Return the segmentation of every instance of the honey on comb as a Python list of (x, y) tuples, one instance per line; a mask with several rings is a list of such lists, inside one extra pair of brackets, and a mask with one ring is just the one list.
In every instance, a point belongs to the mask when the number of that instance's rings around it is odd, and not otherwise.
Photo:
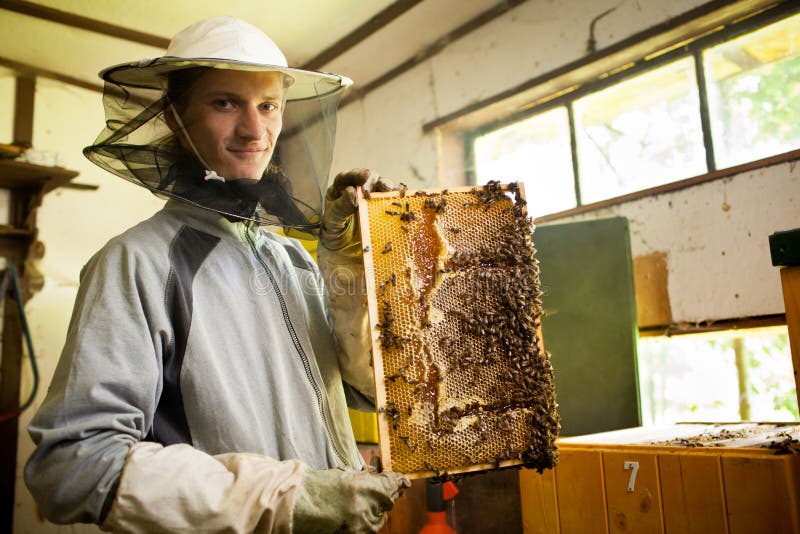
[(431, 191), (374, 193), (360, 200), (361, 223), (370, 307), (382, 458), (385, 467), (413, 476), (445, 476), (501, 466), (526, 465), (540, 470), (553, 467), (557, 460), (555, 441), (559, 428), (550, 358), (541, 340), (541, 297), (538, 267), (522, 191), (514, 184), (503, 186), (494, 182), (481, 187)]

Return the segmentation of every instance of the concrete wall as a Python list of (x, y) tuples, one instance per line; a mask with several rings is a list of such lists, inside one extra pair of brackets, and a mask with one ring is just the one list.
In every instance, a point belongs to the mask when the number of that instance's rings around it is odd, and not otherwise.
[[(438, 54), (341, 110), (334, 170), (368, 166), (410, 187), (451, 185), (459, 178), (451, 178), (448, 169), (438, 169), (445, 179), (437, 179), (437, 137), (434, 131), (424, 136), (421, 125), (581, 58), (585, 53), (591, 19), (619, 3), (619, 8), (597, 22), (595, 34), (598, 50), (666, 21), (704, 3), (696, 0), (661, 2), (656, 0), (614, 1), (578, 0), (568, 3), (545, 0), (530, 0), (448, 46)], [(565, 219), (570, 220), (625, 215), (631, 219), (633, 256), (665, 252), (668, 264), (668, 287), (673, 322), (692, 322), (784, 313), (778, 272), (770, 263), (767, 237), (775, 231), (797, 227), (800, 223), (800, 173), (792, 162), (706, 184)]]

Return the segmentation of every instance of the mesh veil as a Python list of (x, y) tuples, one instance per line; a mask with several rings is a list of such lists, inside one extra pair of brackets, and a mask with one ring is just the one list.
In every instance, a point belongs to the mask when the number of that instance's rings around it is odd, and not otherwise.
[(329, 174), (335, 137), (337, 109), (343, 93), (341, 86), (326, 78), (315, 81), (314, 96), (286, 101), (283, 113), (283, 125), (270, 164), (260, 180), (233, 180), (226, 182), (204, 179), (205, 169), (194, 154), (179, 143), (163, 116), (169, 102), (163, 89), (150, 86), (136, 86), (106, 81), (103, 98), (106, 120), (105, 126), (93, 145), (84, 148), (85, 156), (103, 169), (163, 196), (172, 197), (235, 218), (255, 221), (259, 224), (281, 226), (315, 234), (319, 224), (323, 195)]

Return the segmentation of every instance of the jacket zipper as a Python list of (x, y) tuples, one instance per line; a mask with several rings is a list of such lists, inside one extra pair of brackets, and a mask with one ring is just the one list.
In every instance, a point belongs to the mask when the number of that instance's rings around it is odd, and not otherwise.
[(300, 356), (306, 375), (314, 390), (316, 396), (318, 408), (322, 417), (326, 434), (333, 450), (340, 461), (343, 465), (348, 465), (347, 460), (335, 441), (331, 428), (330, 419), (323, 401), (322, 391), (319, 385), (314, 378), (311, 370), (311, 366), (307, 356), (301, 345), (298, 337), (290, 318), (284, 297), (271, 271), (258, 253), (253, 240), (247, 228), (245, 228), (244, 232), (252, 253), (266, 273), (274, 290), (280, 304), (281, 310), (286, 326), (296, 350)]

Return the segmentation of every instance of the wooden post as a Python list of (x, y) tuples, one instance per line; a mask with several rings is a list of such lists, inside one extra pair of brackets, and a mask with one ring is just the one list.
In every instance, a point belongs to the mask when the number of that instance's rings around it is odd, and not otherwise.
[(800, 228), (792, 230), (775, 233), (769, 236), (770, 251), (773, 265), (781, 268), (781, 279), (785, 309), (786, 321), (792, 357), (798, 404), (800, 407)]
[(33, 116), (35, 92), (35, 78), (18, 76), (16, 79), (16, 91), (13, 132), (13, 144), (26, 147), (32, 147), (33, 127)]
[(798, 403), (800, 407), (800, 266), (795, 266), (781, 269), (781, 278), (786, 315), (786, 319), (791, 350)]

